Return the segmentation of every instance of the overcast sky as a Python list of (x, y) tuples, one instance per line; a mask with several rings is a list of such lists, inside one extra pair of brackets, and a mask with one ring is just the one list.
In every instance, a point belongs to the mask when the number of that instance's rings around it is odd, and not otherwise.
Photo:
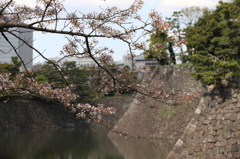
[[(174, 11), (179, 11), (183, 8), (192, 6), (207, 7), (214, 9), (218, 3), (218, 0), (145, 0), (145, 5), (140, 13), (144, 16), (148, 14), (152, 9), (154, 9), (161, 13), (163, 17), (170, 17)], [(100, 6), (104, 8), (105, 7), (114, 5), (121, 8), (125, 8), (130, 5), (135, 1), (133, 0), (105, 0), (107, 1), (99, 0), (65, 0), (64, 3), (66, 9), (70, 11), (80, 10), (81, 12), (86, 13), (100, 10)], [(62, 48), (66, 41), (63, 37), (64, 36), (49, 34), (43, 34), (38, 32), (34, 32), (34, 46), (42, 52), (44, 51), (44, 55), (49, 58), (54, 57), (59, 57), (59, 52)], [(122, 60), (122, 54), (126, 54), (127, 50), (126, 46), (120, 46), (120, 43), (115, 42), (112, 46), (114, 46), (113, 49), (115, 49), (114, 60), (118, 61)], [(35, 4), (35, 0), (15, 0), (17, 4), (24, 4), (32, 6), (36, 5)], [(42, 62), (43, 60), (39, 58), (33, 61), (35, 63), (39, 61)], [(36, 56), (36, 54), (33, 55)]]

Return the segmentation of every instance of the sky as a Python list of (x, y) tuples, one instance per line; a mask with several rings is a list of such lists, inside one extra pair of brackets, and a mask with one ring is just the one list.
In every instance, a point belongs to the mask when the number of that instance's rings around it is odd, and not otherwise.
[[(163, 18), (171, 16), (174, 11), (179, 11), (183, 8), (194, 6), (205, 7), (212, 9), (214, 9), (218, 3), (218, 0), (144, 0), (144, 6), (140, 12), (143, 17), (146, 17), (151, 10), (154, 9), (160, 13)], [(125, 8), (130, 5), (135, 1), (133, 0), (104, 0), (106, 1), (100, 0), (65, 0), (63, 3), (65, 7), (69, 12), (78, 10), (83, 13), (87, 13), (95, 11), (100, 11), (100, 7), (104, 8), (108, 6), (116, 6), (120, 8)], [(34, 32), (34, 46), (48, 58), (52, 58), (59, 57), (59, 53), (63, 46), (67, 42), (64, 37), (60, 35), (48, 34), (43, 34), (40, 32)], [(123, 55), (127, 54), (127, 48), (128, 47), (117, 41), (104, 41), (103, 44), (109, 45), (110, 42), (112, 47), (115, 51), (113, 57), (115, 61), (121, 61)], [(31, 6), (35, 6), (35, 0), (15, 0), (17, 4), (25, 4)], [(43, 62), (44, 60), (38, 57), (34, 59), (34, 63)], [(34, 57), (36, 57), (37, 53), (34, 53)]]

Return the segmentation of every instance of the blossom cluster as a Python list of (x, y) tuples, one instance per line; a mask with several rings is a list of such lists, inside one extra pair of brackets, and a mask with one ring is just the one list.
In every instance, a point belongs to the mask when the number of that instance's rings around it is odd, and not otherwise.
[[(137, 51), (145, 52), (147, 50), (145, 40), (142, 38), (157, 31), (166, 31), (171, 27), (171, 23), (164, 21), (159, 13), (154, 10), (149, 14), (149, 20), (143, 20), (138, 12), (143, 6), (143, 0), (135, 0), (134, 3), (125, 9), (120, 9), (114, 6), (103, 9), (99, 13), (95, 12), (84, 14), (79, 11), (72, 12), (65, 10), (62, 0), (37, 0), (36, 7), (30, 7), (26, 5), (18, 5), (12, 0), (5, 0), (0, 2), (0, 30), (2, 34), (9, 33), (12, 28), (27, 28), (36, 31), (40, 31), (47, 33), (59, 34), (64, 35), (68, 42), (62, 49), (61, 54), (65, 57), (73, 56), (79, 58), (92, 58), (99, 68), (99, 81), (100, 85), (99, 89), (104, 95), (114, 90), (117, 94), (125, 90), (131, 90), (135, 92), (138, 99), (143, 100), (149, 97), (171, 104), (182, 102), (197, 97), (197, 93), (193, 92), (189, 93), (177, 92), (173, 90), (167, 91), (163, 83), (159, 82), (157, 83), (150, 80), (140, 81), (136, 77), (136, 80), (130, 80), (130, 77), (135, 78), (134, 72), (124, 72), (120, 67), (114, 66), (109, 67), (110, 55), (115, 52), (107, 46), (99, 47), (98, 39), (105, 38), (114, 40), (118, 40), (124, 43), (128, 46), (127, 50), (132, 67), (136, 71), (146, 73), (150, 75), (151, 71), (148, 67), (136, 68), (133, 59)], [(53, 83), (38, 83), (32, 78), (28, 78), (21, 74), (17, 75), (13, 81), (9, 79), (9, 74), (0, 73), (0, 96), (5, 97), (17, 95), (32, 97), (30, 96), (36, 96), (44, 99), (55, 100), (61, 103), (68, 108), (71, 112), (76, 114), (77, 118), (83, 118), (88, 117), (98, 121), (102, 121), (101, 114), (113, 114), (116, 110), (112, 108), (103, 108), (101, 104), (95, 107), (87, 103), (77, 104), (72, 104), (71, 101), (75, 100), (78, 96), (70, 91), (75, 87), (70, 85), (64, 88), (55, 88)], [(167, 39), (176, 43), (179, 47), (187, 42), (185, 40), (179, 41), (176, 31)], [(42, 57), (48, 60), (37, 48), (31, 47)], [(28, 45), (28, 43), (12, 32), (11, 34), (20, 39), (23, 43)], [(156, 44), (155, 47), (165, 49), (162, 44)]]
[(23, 75), (25, 74), (19, 74), (13, 79), (15, 80), (10, 80), (10, 74), (8, 73), (0, 73), (0, 97), (6, 98), (5, 102), (12, 96), (34, 97), (38, 97), (47, 100), (55, 101), (60, 103), (70, 110), (73, 113), (75, 113), (77, 118), (90, 118), (100, 122), (101, 118), (101, 114), (114, 114), (116, 110), (114, 108), (110, 107), (105, 108), (100, 104), (96, 107), (91, 105), (87, 103), (82, 103), (70, 104), (79, 96), (73, 93), (72, 92), (73, 87), (72, 85), (62, 88), (54, 88), (54, 84), (53, 83), (43, 82), (45, 83), (40, 83), (36, 82), (34, 78), (28, 78)]

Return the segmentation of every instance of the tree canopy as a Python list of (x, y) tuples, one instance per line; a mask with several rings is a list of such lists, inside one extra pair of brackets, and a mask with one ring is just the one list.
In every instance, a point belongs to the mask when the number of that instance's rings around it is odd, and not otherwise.
[(216, 9), (211, 14), (206, 14), (195, 23), (194, 26), (189, 26), (186, 30), (186, 38), (188, 42), (187, 46), (189, 50), (192, 50), (191, 61), (193, 63), (197, 73), (191, 73), (198, 81), (200, 79), (207, 84), (214, 84), (216, 85), (221, 84), (221, 80), (228, 75), (232, 75), (238, 73), (240, 69), (240, 44), (240, 36), (239, 32), (240, 26), (236, 19), (238, 19), (240, 11), (240, 0), (235, 0), (234, 2), (230, 3), (220, 1)]
[(16, 57), (11, 57), (11, 59), (12, 63), (4, 63), (0, 64), (0, 71), (2, 72), (6, 72), (11, 73), (12, 77), (12, 78), (16, 76), (16, 74), (20, 72), (20, 67), (22, 63), (22, 62), (18, 60), (18, 57), (14, 56)]
[(167, 36), (168, 38), (167, 32), (165, 32), (157, 30), (156, 32), (150, 35), (150, 39), (146, 41), (150, 41), (149, 48), (144, 54), (146, 59), (152, 58), (156, 58), (159, 62), (160, 65), (164, 65), (168, 64), (170, 60), (169, 61), (169, 56), (167, 50)]

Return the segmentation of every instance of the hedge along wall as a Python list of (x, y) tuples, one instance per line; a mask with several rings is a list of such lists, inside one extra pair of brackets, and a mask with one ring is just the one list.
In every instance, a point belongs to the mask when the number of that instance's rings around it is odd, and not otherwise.
[(197, 158), (206, 159), (240, 159), (240, 77), (233, 77), (228, 79), (228, 84), (226, 87), (212, 90), (208, 93), (203, 94), (199, 104), (196, 109), (193, 116), (188, 124), (181, 137), (177, 141), (172, 151), (168, 155), (167, 159), (193, 159)]

